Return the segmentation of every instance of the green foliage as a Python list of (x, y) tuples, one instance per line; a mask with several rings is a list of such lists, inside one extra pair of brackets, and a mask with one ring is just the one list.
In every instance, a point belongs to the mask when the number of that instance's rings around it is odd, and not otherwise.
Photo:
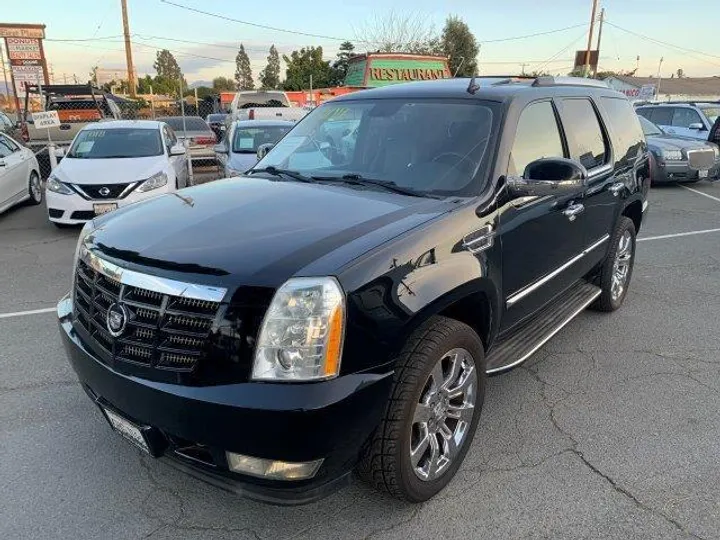
[(335, 60), (332, 65), (331, 79), (329, 85), (332, 86), (343, 86), (348, 72), (349, 59), (354, 55), (355, 46), (349, 41), (344, 41), (340, 46)]
[(451, 74), (461, 77), (466, 77), (474, 75), (477, 70), (477, 57), (479, 52), (479, 48), (476, 39), (465, 22), (457, 16), (449, 16), (446, 21), (440, 41), (443, 54), (449, 58), (449, 66)]
[(303, 48), (298, 51), (293, 51), (290, 56), (282, 55), (287, 67), (284, 88), (286, 90), (300, 90), (309, 89), (312, 75), (312, 84), (313, 88), (318, 88), (330, 86), (333, 80), (332, 71), (329, 61), (322, 60), (323, 52), (322, 46)]
[(270, 48), (266, 67), (260, 72), (260, 84), (263, 89), (277, 89), (280, 85), (280, 72), (281, 70), (279, 54), (273, 43)]
[(237, 90), (250, 90), (254, 89), (255, 85), (250, 64), (249, 58), (244, 48), (243, 44), (241, 44), (236, 58), (236, 62), (235, 81)]
[(212, 85), (211, 92), (213, 89), (216, 93), (223, 92), (232, 92), (236, 90), (236, 84), (234, 80), (230, 78), (221, 76), (213, 79), (212, 81)]
[(164, 49), (156, 53), (156, 60), (154, 64), (155, 69), (159, 78), (163, 78), (169, 80), (179, 81), (182, 76), (181, 70), (176, 60), (170, 51)]

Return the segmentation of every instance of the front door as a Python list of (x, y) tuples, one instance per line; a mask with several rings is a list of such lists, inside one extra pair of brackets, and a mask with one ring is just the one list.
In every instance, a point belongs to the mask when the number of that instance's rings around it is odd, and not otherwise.
[(4, 202), (17, 196), (25, 191), (28, 186), (27, 182), (29, 174), (27, 163), (22, 154), (20, 146), (4, 135), (0, 133), (0, 168), (2, 171), (3, 193), (0, 198)]
[(667, 129), (668, 133), (684, 137), (706, 140), (708, 136), (708, 131), (702, 118), (696, 110), (688, 107), (675, 107), (671, 123), (671, 127)]
[[(582, 191), (577, 193), (554, 196), (512, 198), (505, 202), (499, 210), (499, 233), (503, 255), (502, 273), (505, 307), (501, 325), (501, 332), (507, 330), (534, 313), (567, 288), (579, 277), (571, 262), (583, 248), (584, 239), (583, 232), (585, 217), (582, 213), (576, 216), (568, 216), (568, 207), (582, 204)], [(527, 106), (520, 116), (508, 166), (507, 175), (520, 177), (529, 163), (544, 157), (568, 157), (557, 119), (557, 112), (552, 102), (548, 100), (533, 103)]]

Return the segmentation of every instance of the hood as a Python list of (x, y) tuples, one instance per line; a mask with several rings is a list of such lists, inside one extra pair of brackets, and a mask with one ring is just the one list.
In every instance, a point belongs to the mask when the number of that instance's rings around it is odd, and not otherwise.
[(91, 236), (92, 248), (121, 263), (155, 268), (148, 273), (169, 274), (174, 278), (230, 288), (244, 285), (277, 287), (291, 276), (301, 274), (304, 267), (333, 252), (342, 250), (342, 255), (328, 258), (334, 267), (321, 268), (328, 275), (370, 249), (452, 208), (452, 202), (335, 185), (277, 181), (252, 176), (217, 181), (128, 206), (95, 220), (96, 232)]
[(253, 153), (231, 153), (227, 161), (226, 166), (237, 171), (246, 171), (252, 167), (257, 163), (257, 155), (254, 151)]
[(103, 185), (115, 183), (129, 183), (148, 178), (164, 169), (165, 161), (165, 155), (138, 158), (100, 159), (86, 159), (64, 158), (55, 170), (55, 175), (64, 183)]
[(706, 141), (694, 139), (679, 137), (667, 134), (662, 135), (650, 136), (646, 137), (647, 142), (650, 147), (653, 148), (668, 150), (685, 150), (707, 148), (712, 149), (712, 145)]

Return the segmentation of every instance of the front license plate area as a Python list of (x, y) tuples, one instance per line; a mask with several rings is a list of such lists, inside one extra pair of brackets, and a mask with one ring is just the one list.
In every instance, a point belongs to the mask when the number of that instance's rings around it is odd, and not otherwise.
[(112, 211), (118, 209), (118, 203), (105, 203), (101, 204), (93, 204), (94, 213), (97, 215), (101, 215)]
[(140, 428), (131, 422), (122, 417), (116, 413), (104, 407), (101, 407), (112, 428), (124, 438), (148, 454), (152, 454)]
[(707, 170), (700, 170), (698, 174), (698, 176), (700, 179), (707, 178), (708, 176), (709, 171)]

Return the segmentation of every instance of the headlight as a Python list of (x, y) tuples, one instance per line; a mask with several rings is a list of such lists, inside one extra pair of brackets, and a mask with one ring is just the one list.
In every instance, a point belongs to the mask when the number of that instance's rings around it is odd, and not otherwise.
[(145, 192), (153, 190), (161, 187), (167, 185), (168, 179), (166, 173), (161, 171), (147, 179), (143, 183), (136, 191)]
[(682, 160), (683, 156), (681, 150), (662, 150), (662, 155), (665, 160)]
[(256, 380), (296, 382), (329, 379), (337, 376), (339, 372), (345, 325), (345, 296), (336, 280), (330, 277), (316, 278), (291, 278), (276, 293), (264, 318), (257, 343), (252, 374), (252, 378)]
[(58, 194), (66, 195), (70, 195), (74, 193), (67, 185), (62, 182), (52, 173), (48, 178), (46, 186), (48, 190)]

